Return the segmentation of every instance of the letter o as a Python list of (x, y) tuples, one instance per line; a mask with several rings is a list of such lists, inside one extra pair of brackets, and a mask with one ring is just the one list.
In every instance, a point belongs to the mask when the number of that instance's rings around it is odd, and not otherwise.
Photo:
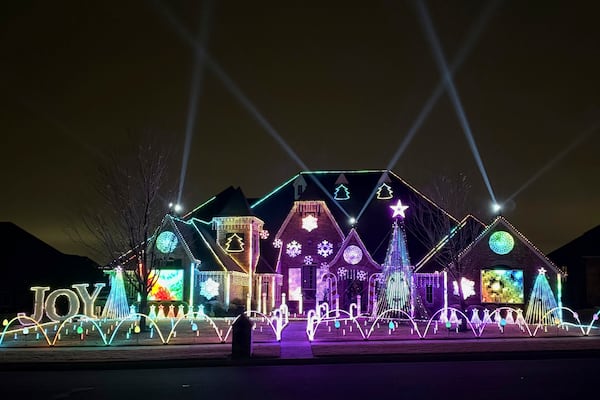
[[(52, 292), (47, 296), (45, 305), (46, 313), (49, 319), (53, 321), (60, 321), (68, 319), (72, 317), (78, 313), (80, 307), (80, 303), (79, 299), (77, 295), (74, 291), (67, 289), (59, 289)], [(69, 305), (68, 312), (64, 315), (59, 315), (56, 311), (55, 305), (57, 300), (59, 296), (66, 296), (68, 300)]]

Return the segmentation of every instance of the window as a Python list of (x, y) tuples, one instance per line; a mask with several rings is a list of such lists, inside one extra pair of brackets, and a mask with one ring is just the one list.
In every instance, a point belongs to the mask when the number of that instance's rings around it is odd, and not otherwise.
[(429, 284), (427, 284), (426, 287), (426, 302), (430, 304), (433, 303), (433, 286)]

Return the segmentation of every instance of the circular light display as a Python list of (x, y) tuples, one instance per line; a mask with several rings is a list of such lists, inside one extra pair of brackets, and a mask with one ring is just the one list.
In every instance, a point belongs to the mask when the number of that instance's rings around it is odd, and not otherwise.
[(489, 246), (491, 250), (497, 254), (502, 255), (507, 254), (511, 252), (514, 246), (514, 240), (511, 234), (505, 231), (496, 231), (490, 236), (489, 241)]
[(343, 255), (344, 260), (348, 263), (354, 265), (358, 264), (362, 259), (363, 255), (362, 251), (359, 247), (354, 245), (350, 245), (344, 250)]
[(165, 253), (169, 253), (173, 251), (176, 247), (178, 243), (178, 239), (174, 233), (170, 231), (164, 231), (160, 233), (156, 241), (156, 246), (160, 252)]

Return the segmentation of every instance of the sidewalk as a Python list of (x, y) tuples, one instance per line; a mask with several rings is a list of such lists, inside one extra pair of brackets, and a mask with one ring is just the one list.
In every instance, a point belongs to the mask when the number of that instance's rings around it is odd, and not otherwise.
[[(600, 358), (600, 337), (559, 337), (553, 338), (461, 339), (440, 340), (321, 342), (306, 343), (300, 351), (296, 345), (277, 342), (253, 344), (253, 356), (249, 359), (231, 360), (231, 344), (168, 345), (160, 346), (71, 347), (35, 348), (0, 348), (0, 370), (96, 369), (178, 367), (208, 367), (242, 365), (314, 364), (373, 362), (405, 362), (461, 360), (520, 359), (543, 358), (588, 357)], [(296, 348), (285, 357), (286, 348)]]

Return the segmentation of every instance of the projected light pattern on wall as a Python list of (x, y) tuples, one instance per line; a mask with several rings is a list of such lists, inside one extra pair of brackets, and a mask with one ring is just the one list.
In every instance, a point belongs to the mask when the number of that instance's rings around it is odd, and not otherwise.
[(505, 231), (496, 231), (490, 236), (489, 241), (489, 246), (491, 250), (495, 253), (500, 255), (504, 255), (509, 253), (513, 250), (514, 244), (514, 240), (511, 234)]
[(524, 303), (523, 270), (507, 269), (483, 269), (481, 272), (481, 293), (482, 303), (513, 304), (520, 304)]
[(183, 300), (183, 291), (184, 273), (183, 269), (159, 269), (155, 272), (158, 276), (157, 282), (153, 287), (149, 296), (149, 300), (179, 301)]

